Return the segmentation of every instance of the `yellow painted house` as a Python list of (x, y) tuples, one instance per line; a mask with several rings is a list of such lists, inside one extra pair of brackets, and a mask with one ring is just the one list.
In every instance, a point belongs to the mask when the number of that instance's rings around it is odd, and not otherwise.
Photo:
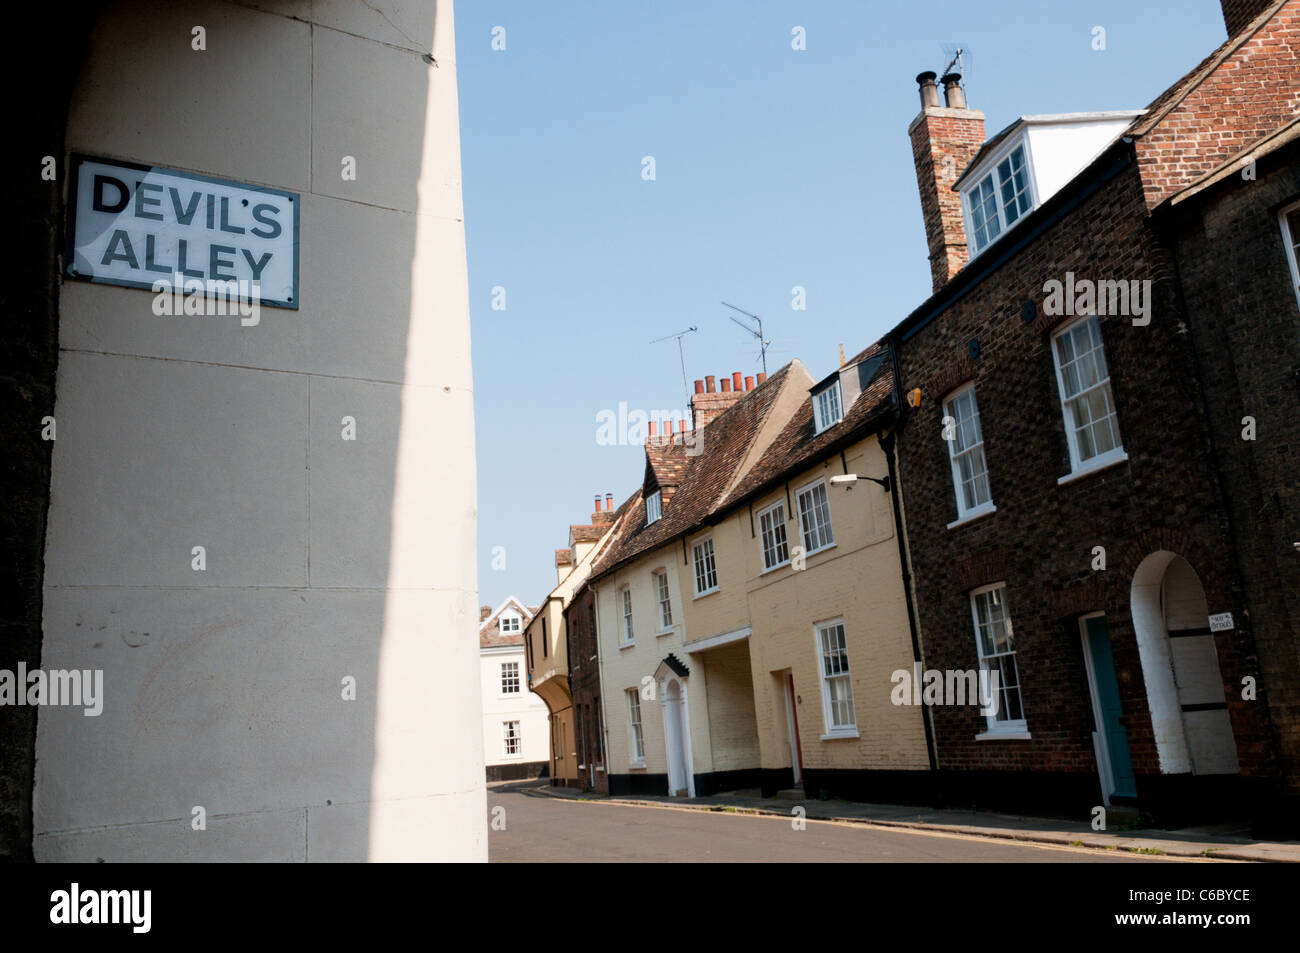
[(684, 435), (649, 440), (643, 494), (594, 568), (589, 585), (595, 589), (611, 791), (697, 795), (758, 787), (768, 794), (800, 784), (808, 794), (909, 801), (920, 797), (932, 764), (923, 709), (892, 704), (893, 674), (921, 660), (908, 603), (890, 452), (897, 404), (890, 352), (874, 345), (819, 382), (796, 359), (753, 390), (731, 390), (732, 403), (720, 413), (696, 413), (696, 428)]

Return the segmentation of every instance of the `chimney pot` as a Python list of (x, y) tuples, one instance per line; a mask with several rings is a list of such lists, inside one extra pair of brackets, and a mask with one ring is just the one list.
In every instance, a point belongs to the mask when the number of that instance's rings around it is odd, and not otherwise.
[(733, 391), (741, 391), (743, 386), (742, 379), (742, 372), (733, 372), (732, 377)]
[(595, 493), (595, 512), (601, 512), (601, 497), (599, 493)]
[(757, 374), (756, 381), (756, 385), (762, 385), (766, 381), (767, 377), (766, 372), (761, 372)]
[(953, 72), (945, 75), (942, 79), (946, 106), (953, 109), (966, 109), (967, 107), (964, 91), (960, 85), (961, 74)]
[(655, 421), (648, 421), (648, 436), (653, 439), (657, 433), (657, 425)]
[(674, 432), (674, 422), (670, 419), (665, 421), (665, 435), (671, 437)]
[(606, 493), (606, 510), (612, 512), (613, 508), (613, 497), (612, 493)]
[(704, 381), (698, 379), (694, 381), (694, 392), (698, 394), (699, 393), (704, 393)]
[(754, 380), (753, 376), (746, 376), (744, 380), (745, 382), (745, 391), (751, 391), (754, 387)]
[(709, 374), (706, 378), (707, 393), (715, 393), (715, 377)]
[(721, 392), (728, 393), (731, 391), (731, 379), (725, 376), (721, 378), (720, 386), (721, 384)]
[(916, 77), (919, 89), (922, 107), (938, 107), (940, 104), (938, 88), (935, 82), (936, 74), (932, 71), (927, 71), (920, 74)]

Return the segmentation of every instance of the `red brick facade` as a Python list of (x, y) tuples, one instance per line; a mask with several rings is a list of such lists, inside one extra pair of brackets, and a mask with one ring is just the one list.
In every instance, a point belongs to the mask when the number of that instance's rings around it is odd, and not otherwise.
[(575, 733), (579, 755), (579, 787), (609, 794), (609, 782), (605, 764), (605, 734), (602, 720), (600, 676), (593, 590), (585, 586), (575, 596), (565, 612), (568, 638), (570, 685), (575, 716)]

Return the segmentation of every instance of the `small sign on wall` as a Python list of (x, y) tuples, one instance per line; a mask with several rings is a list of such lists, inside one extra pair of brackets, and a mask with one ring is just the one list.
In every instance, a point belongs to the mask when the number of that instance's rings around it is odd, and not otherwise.
[(160, 280), (210, 292), (236, 284), (242, 295), (255, 286), (260, 303), (291, 309), (299, 308), (298, 234), (300, 197), (295, 193), (212, 178), (191, 173), (83, 156), (73, 156), (70, 198), (71, 215), (66, 266), (69, 277), (102, 283), (153, 289)]
[(1231, 612), (1221, 613), (1209, 615), (1209, 627), (1211, 632), (1216, 632), (1232, 630), (1234, 627), (1234, 620)]

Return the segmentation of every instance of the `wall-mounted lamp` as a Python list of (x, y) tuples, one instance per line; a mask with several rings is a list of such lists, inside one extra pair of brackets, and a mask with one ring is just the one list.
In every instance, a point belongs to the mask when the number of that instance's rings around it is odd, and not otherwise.
[(922, 392), (920, 388), (914, 388), (907, 393), (906, 398), (908, 405), (914, 408), (919, 407), (921, 400)]
[(849, 487), (853, 484), (860, 480), (867, 480), (878, 484), (888, 492), (890, 489), (890, 480), (888, 476), (881, 478), (871, 477), (854, 473), (831, 476), (830, 481), (831, 485), (836, 486), (844, 485)]

